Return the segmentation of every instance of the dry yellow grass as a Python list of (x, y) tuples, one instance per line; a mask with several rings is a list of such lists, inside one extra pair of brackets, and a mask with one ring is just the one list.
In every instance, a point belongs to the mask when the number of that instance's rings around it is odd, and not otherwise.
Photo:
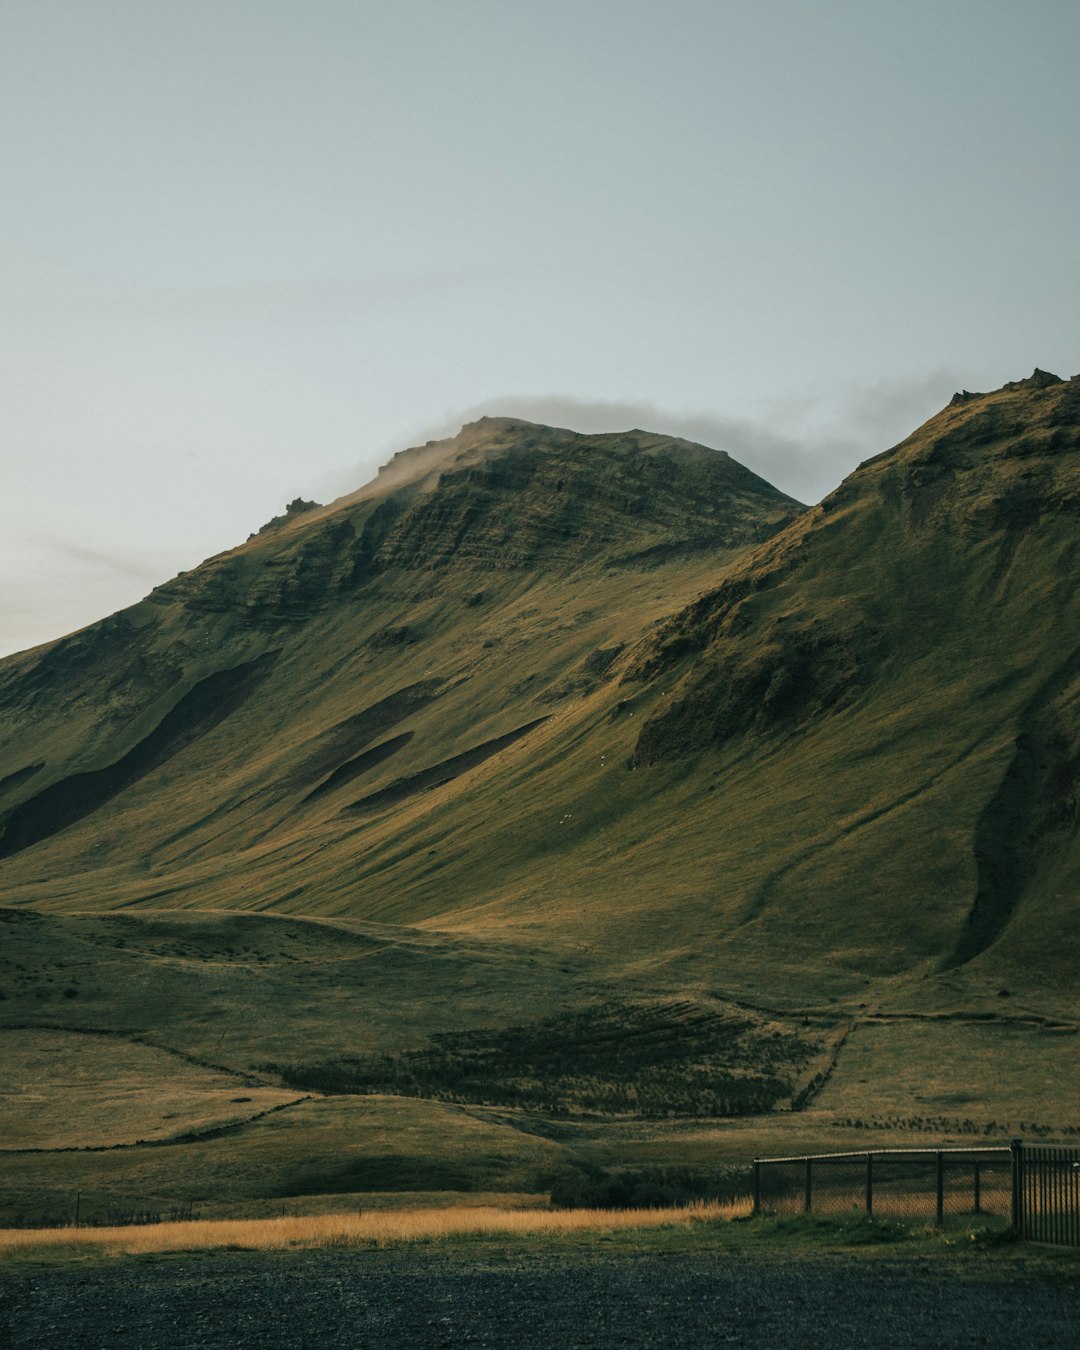
[(277, 1250), (328, 1247), (392, 1246), (467, 1237), (505, 1237), (510, 1239), (676, 1226), (729, 1220), (748, 1215), (752, 1207), (749, 1198), (727, 1203), (711, 1202), (662, 1209), (546, 1211), (464, 1207), (246, 1220), (193, 1221), (131, 1227), (0, 1230), (0, 1257), (26, 1256), (67, 1250), (106, 1255), (139, 1255), (157, 1252), (220, 1249)]

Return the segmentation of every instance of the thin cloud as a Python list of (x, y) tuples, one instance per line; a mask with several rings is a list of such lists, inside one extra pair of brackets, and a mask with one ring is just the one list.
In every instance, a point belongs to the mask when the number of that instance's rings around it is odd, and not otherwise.
[[(863, 460), (895, 444), (942, 407), (961, 382), (956, 372), (940, 371), (915, 379), (850, 387), (840, 399), (828, 401), (809, 397), (766, 406), (756, 418), (728, 418), (710, 412), (674, 413), (647, 401), (584, 400), (570, 395), (501, 396), (464, 408), (417, 430), (407, 443), (414, 445), (455, 435), (462, 425), (486, 415), (511, 416), (590, 434), (640, 429), (676, 436), (723, 451), (787, 493), (808, 504), (820, 500)], [(366, 460), (348, 473), (325, 474), (319, 487), (327, 498), (353, 491), (374, 474), (380, 460)], [(381, 461), (405, 446), (386, 447)]]
[(142, 583), (154, 584), (161, 579), (160, 572), (161, 563), (159, 559), (146, 557), (137, 560), (130, 552), (110, 552), (80, 544), (53, 536), (35, 533), (28, 536), (29, 541), (35, 546), (46, 561), (58, 562), (60, 569), (66, 572), (71, 570), (69, 564), (75, 562), (94, 572), (123, 576)]
[(104, 549), (38, 532), (28, 532), (20, 537), (9, 535), (0, 542), (0, 656), (27, 649), (67, 634), (137, 601), (175, 571), (174, 560), (166, 555)]

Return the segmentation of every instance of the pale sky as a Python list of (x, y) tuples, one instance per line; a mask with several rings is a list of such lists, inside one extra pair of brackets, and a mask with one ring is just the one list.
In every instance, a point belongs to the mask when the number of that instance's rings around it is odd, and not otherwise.
[(297, 494), (324, 500), (359, 486), (389, 454), (490, 410), (592, 430), (643, 425), (715, 444), (803, 500), (817, 500), (855, 465), (908, 433), (960, 388), (989, 389), (1040, 366), (1066, 376), (1080, 371), (1080, 5), (1074, 0), (331, 0), (0, 0), (0, 653), (43, 642), (135, 601), (157, 583), (242, 540)]

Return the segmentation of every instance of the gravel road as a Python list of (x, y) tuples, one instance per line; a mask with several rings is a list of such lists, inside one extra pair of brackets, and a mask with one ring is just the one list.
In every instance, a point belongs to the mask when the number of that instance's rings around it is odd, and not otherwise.
[(890, 1350), (901, 1347), (1075, 1347), (1080, 1345), (1080, 1289), (982, 1283), (885, 1272), (859, 1262), (765, 1264), (756, 1260), (648, 1254), (594, 1259), (508, 1256), (506, 1260), (449, 1259), (428, 1253), (361, 1251), (261, 1256), (238, 1253), (0, 1275), (0, 1345), (26, 1350), (90, 1350), (254, 1347), (261, 1349), (496, 1347), (517, 1350), (572, 1350), (603, 1347), (770, 1347)]

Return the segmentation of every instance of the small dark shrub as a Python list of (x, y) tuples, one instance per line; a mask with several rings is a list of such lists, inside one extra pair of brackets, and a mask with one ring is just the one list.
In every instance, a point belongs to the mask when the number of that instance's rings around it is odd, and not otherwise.
[(596, 1208), (600, 1209), (659, 1208), (712, 1200), (727, 1201), (748, 1193), (752, 1184), (749, 1171), (697, 1172), (689, 1168), (675, 1166), (620, 1170), (616, 1172), (596, 1171), (570, 1173), (556, 1179), (551, 1188), (550, 1198), (553, 1205), (560, 1208)]

